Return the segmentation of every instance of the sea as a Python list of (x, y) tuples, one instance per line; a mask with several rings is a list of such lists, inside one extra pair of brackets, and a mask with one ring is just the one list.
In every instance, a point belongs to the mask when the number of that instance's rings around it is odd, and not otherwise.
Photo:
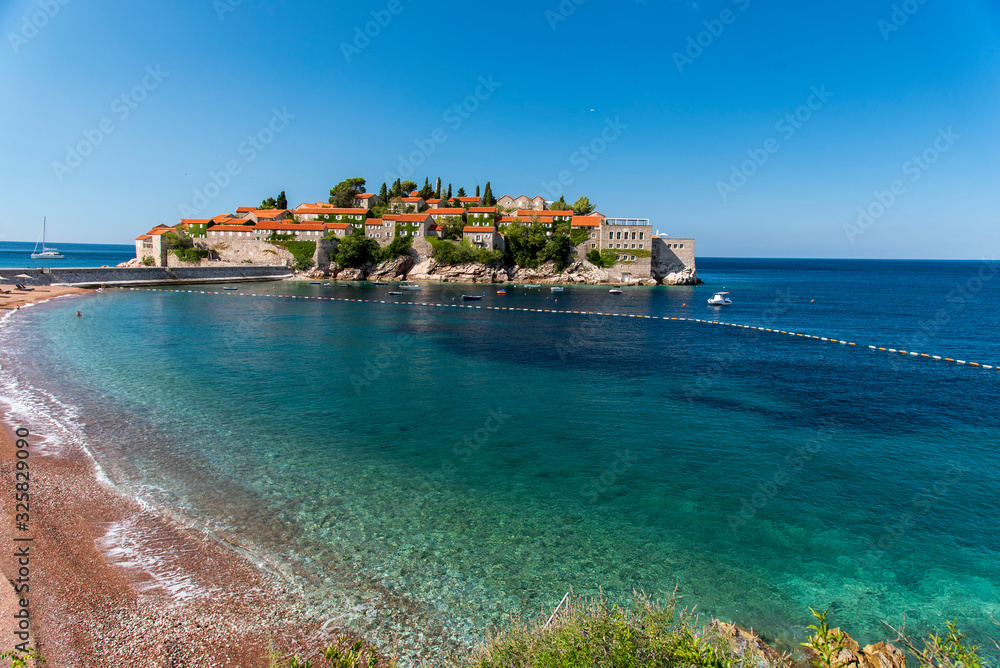
[[(702, 286), (627, 287), (617, 296), (605, 286), (566, 286), (565, 291), (467, 284), (431, 285), (393, 297), (390, 285), (293, 282), (187, 287), (172, 290), (111, 290), (20, 309), (0, 330), (0, 396), (13, 420), (28, 424), (53, 453), (73, 442), (94, 454), (100, 474), (154, 511), (203, 529), (293, 581), (309, 610), (411, 656), (417, 645), (444, 654), (471, 646), (515, 613), (546, 618), (568, 591), (628, 605), (638, 591), (662, 599), (678, 595), (683, 606), (752, 628), (781, 649), (795, 650), (817, 609), (864, 644), (894, 636), (885, 623), (922, 635), (953, 621), (980, 646), (1000, 634), (991, 618), (1000, 611), (1000, 342), (1000, 266), (994, 261), (879, 261), (705, 258), (697, 263)], [(115, 526), (107, 540), (130, 563), (162, 568), (162, 585), (191, 596), (206, 595), (171, 582), (163, 556), (124, 526)], [(714, 291), (728, 291), (732, 305), (708, 306)]]
[(0, 268), (76, 268), (109, 266), (113, 267), (120, 263), (135, 258), (135, 249), (134, 245), (108, 244), (53, 243), (45, 245), (50, 248), (55, 246), (64, 257), (63, 259), (31, 259), (31, 255), (37, 245), (31, 242), (0, 241)]

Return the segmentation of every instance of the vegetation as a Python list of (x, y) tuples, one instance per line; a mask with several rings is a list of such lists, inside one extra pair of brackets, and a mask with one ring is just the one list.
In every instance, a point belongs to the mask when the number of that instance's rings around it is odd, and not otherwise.
[[(287, 664), (288, 668), (322, 668), (326, 665), (330, 668), (378, 668), (382, 666), (395, 667), (395, 662), (385, 662), (374, 648), (365, 645), (364, 641), (356, 641), (348, 648), (343, 648), (331, 643), (322, 653), (324, 662), (315, 665), (310, 661), (300, 661), (296, 656)], [(285, 665), (278, 658), (272, 657), (271, 668), (278, 668)]]
[(549, 207), (550, 210), (555, 211), (567, 211), (573, 209), (565, 200), (563, 196), (560, 196), (560, 198), (552, 203)]
[(211, 255), (211, 251), (207, 249), (194, 248), (193, 238), (188, 235), (184, 230), (178, 230), (165, 233), (161, 236), (161, 244), (183, 262), (196, 263), (203, 259), (207, 258)]
[(366, 192), (365, 187), (366, 179), (358, 177), (346, 179), (335, 186), (330, 191), (329, 203), (338, 208), (351, 208), (355, 197)]
[(365, 236), (363, 232), (358, 231), (339, 240), (338, 248), (335, 258), (337, 264), (345, 268), (358, 268), (368, 264), (375, 264), (396, 259), (408, 253), (412, 245), (413, 237), (400, 235), (395, 237), (390, 244), (382, 249), (376, 240)]
[(145, 266), (151, 266), (155, 265), (155, 261), (153, 257), (149, 256), (144, 256), (142, 260), (142, 264)]
[(434, 195), (434, 191), (433, 187), (429, 184), (429, 178), (425, 177), (425, 183), (423, 187), (419, 192), (419, 196), (425, 200), (432, 199)]
[(550, 261), (554, 263), (556, 271), (561, 271), (569, 265), (574, 244), (570, 232), (571, 226), (569, 222), (555, 223), (550, 229), (537, 222), (526, 223), (516, 220), (506, 226), (505, 231), (508, 259), (514, 264), (524, 267), (533, 268)]
[(306, 270), (312, 267), (315, 263), (313, 259), (316, 249), (316, 241), (291, 241), (287, 243), (286, 247), (293, 256), (295, 269), (302, 271)]
[(487, 182), (484, 189), (482, 199), (482, 205), (487, 207), (496, 205), (496, 200), (493, 195), (490, 182)]
[(267, 210), (276, 209), (283, 210), (288, 209), (285, 191), (282, 191), (277, 198), (272, 197), (263, 200), (258, 209)]
[(528, 666), (543, 668), (624, 668), (685, 667), (730, 668), (755, 663), (736, 655), (720, 632), (699, 625), (697, 617), (685, 610), (677, 612), (675, 598), (662, 604), (639, 593), (631, 610), (612, 605), (603, 597), (597, 599), (569, 598), (549, 622), (527, 622), (515, 615), (509, 628), (487, 640), (465, 664), (473, 668), (502, 668)]
[(431, 237), (427, 237), (433, 247), (432, 258), (439, 263), (451, 265), (474, 263), (486, 265), (498, 265), (504, 261), (504, 253), (499, 250), (480, 249), (475, 247), (467, 240), (462, 240), (457, 242)]
[[(36, 666), (46, 662), (43, 657), (32, 649), (29, 648), (28, 652), (18, 651), (4, 652), (0, 654), (0, 661), (10, 660), (9, 668), (28, 668), (32, 665)], [(28, 663), (29, 660), (34, 660), (33, 664)]]
[(576, 215), (587, 215), (595, 211), (596, 205), (591, 204), (588, 197), (582, 196), (573, 204), (572, 209)]

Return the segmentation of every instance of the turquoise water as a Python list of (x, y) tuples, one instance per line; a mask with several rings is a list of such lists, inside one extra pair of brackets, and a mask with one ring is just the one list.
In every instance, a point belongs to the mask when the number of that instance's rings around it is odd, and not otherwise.
[[(869, 351), (868, 343), (993, 364), (1000, 363), (996, 267), (993, 263), (699, 260), (704, 286), (629, 290), (615, 298), (604, 289), (514, 290), (500, 297), (491, 286), (424, 286), (419, 301), (449, 303), (464, 292), (487, 289), (482, 304), (717, 319), (856, 341), (856, 348), (753, 331), (686, 322), (367, 303), (122, 290), (21, 310), (18, 327), (2, 329), (5, 394), (41, 430), (59, 431), (40, 416), (66, 424), (94, 452), (110, 479), (152, 503), (171, 508), (296, 576), (317, 614), (342, 616), (349, 624), (404, 649), (419, 642), (446, 650), (472, 641), (514, 608), (534, 613), (552, 609), (568, 589), (625, 600), (635, 588), (663, 597), (675, 589), (701, 611), (752, 626), (785, 647), (803, 638), (810, 607), (831, 609), (830, 618), (864, 643), (885, 637), (882, 620), (924, 632), (954, 618), (984, 645), (1000, 600), (1000, 509), (997, 505), (1000, 372)], [(386, 288), (271, 284), (241, 287), (239, 291), (387, 300)], [(705, 306), (706, 297), (725, 286), (736, 302), (722, 312)]]
[(31, 268), (35, 267), (58, 268), (71, 268), (113, 266), (135, 258), (135, 249), (133, 245), (115, 244), (88, 244), (47, 242), (46, 247), (56, 247), (65, 258), (38, 260), (30, 257), (37, 244), (33, 242), (20, 242), (0, 241), (0, 268)]

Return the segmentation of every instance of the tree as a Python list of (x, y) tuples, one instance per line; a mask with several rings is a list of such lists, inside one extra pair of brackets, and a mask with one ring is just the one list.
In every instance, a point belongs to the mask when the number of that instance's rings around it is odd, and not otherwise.
[(425, 183), (423, 187), (419, 192), (419, 196), (425, 200), (431, 199), (433, 197), (434, 191), (432, 187), (429, 182), (429, 178), (425, 176)]
[(359, 231), (340, 239), (335, 259), (338, 265), (342, 267), (358, 268), (366, 264), (377, 262), (379, 257), (380, 248), (377, 242), (373, 239), (366, 237), (363, 232)]
[(262, 200), (262, 201), (258, 208), (260, 210), (269, 210), (277, 208), (277, 200), (272, 197)]
[(452, 193), (452, 185), (450, 182), (448, 185), (447, 193), (447, 197), (445, 199), (450, 202), (453, 198)]
[(559, 200), (552, 203), (549, 209), (553, 211), (569, 211), (572, 207), (565, 201), (563, 196), (560, 196)]
[(286, 196), (285, 191), (281, 191), (278, 197), (276, 202), (277, 206), (276, 209), (286, 210), (288, 207), (287, 199)]
[(333, 205), (337, 208), (352, 208), (354, 198), (358, 195), (366, 192), (365, 185), (366, 182), (364, 178), (357, 177), (347, 179), (336, 185), (330, 192), (329, 203)]
[(480, 194), (480, 187), (477, 183), (476, 188), (476, 196), (478, 199), (481, 195)]
[(398, 177), (393, 184), (389, 194), (391, 198), (400, 197), (403, 192), (401, 180)]
[(407, 180), (401, 183), (401, 196), (406, 197), (410, 196), (410, 193), (417, 189), (417, 182)]
[(458, 190), (457, 195), (459, 197), (465, 197), (466, 193), (464, 187), (460, 187)]
[(447, 221), (441, 224), (442, 231), (441, 229), (442, 238), (447, 239), (454, 239), (459, 240), (463, 239), (463, 232), (465, 224), (461, 219), (453, 219), (449, 218)]
[(482, 198), (482, 202), (483, 206), (493, 206), (496, 204), (496, 200), (493, 195), (490, 182), (487, 182), (484, 189)]
[(436, 181), (436, 186), (434, 196), (435, 198), (440, 199), (442, 195), (442, 182), (439, 176)]
[(389, 199), (389, 195), (387, 185), (386, 183), (383, 183), (380, 190), (379, 194), (379, 198), (382, 203), (387, 203)]
[(585, 196), (581, 196), (573, 205), (572, 208), (575, 214), (580, 215), (587, 215), (593, 212), (596, 206), (589, 202), (589, 198)]

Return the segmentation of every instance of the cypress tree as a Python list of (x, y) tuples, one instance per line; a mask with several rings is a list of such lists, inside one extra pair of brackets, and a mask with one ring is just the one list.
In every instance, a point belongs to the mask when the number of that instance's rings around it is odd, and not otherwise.
[(484, 188), (482, 199), (483, 206), (493, 206), (497, 203), (493, 195), (490, 182), (487, 182)]

